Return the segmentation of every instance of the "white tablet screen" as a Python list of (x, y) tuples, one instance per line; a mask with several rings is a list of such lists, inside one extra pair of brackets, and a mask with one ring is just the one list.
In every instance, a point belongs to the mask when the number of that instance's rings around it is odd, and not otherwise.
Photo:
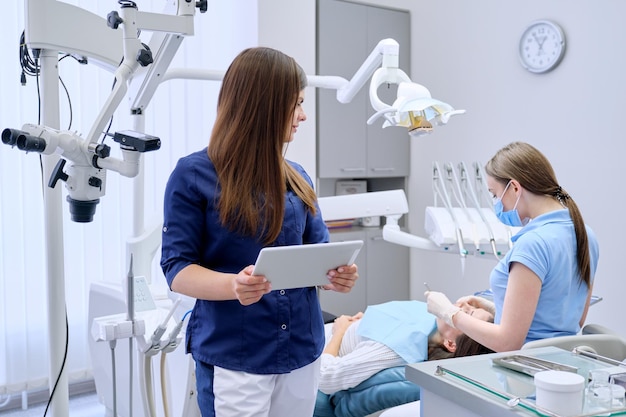
[(302, 288), (329, 284), (327, 272), (340, 266), (353, 264), (363, 244), (362, 240), (300, 245), (271, 247), (263, 248), (256, 259), (253, 275), (264, 275), (272, 284), (272, 289)]

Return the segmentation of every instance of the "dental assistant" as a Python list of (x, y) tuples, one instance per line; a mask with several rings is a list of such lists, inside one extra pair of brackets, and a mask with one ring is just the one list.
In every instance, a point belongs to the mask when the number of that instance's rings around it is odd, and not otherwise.
[[(487, 182), (494, 199), (495, 213), (504, 224), (522, 228), (512, 239), (513, 247), (499, 262), (490, 275), (490, 285), (493, 292), (496, 313), (494, 323), (487, 323), (470, 316), (451, 303), (444, 294), (437, 292), (425, 292), (429, 311), (478, 342), (497, 352), (520, 349), (524, 343), (534, 340), (576, 334), (584, 324), (588, 310), (599, 256), (599, 247), (594, 233), (584, 222), (579, 209), (573, 199), (559, 184), (551, 164), (541, 152), (528, 143), (514, 142), (499, 150), (486, 165)], [(479, 304), (481, 299), (469, 297), (464, 300)]]
[[(203, 416), (277, 416), (312, 415), (316, 398), (319, 373), (319, 359), (324, 346), (324, 326), (317, 291), (315, 287), (273, 291), (266, 277), (251, 275), (258, 253), (264, 247), (329, 242), (329, 233), (320, 213), (312, 181), (301, 166), (284, 158), (284, 150), (306, 117), (302, 106), (307, 77), (294, 59), (274, 49), (259, 47), (244, 50), (232, 62), (224, 77), (218, 100), (217, 116), (208, 147), (180, 159), (169, 179), (165, 192), (161, 266), (172, 290), (197, 299), (187, 327), (186, 349), (195, 359), (199, 407)], [(357, 265), (345, 265), (329, 272), (329, 283), (323, 288), (342, 292), (350, 291), (358, 277)]]

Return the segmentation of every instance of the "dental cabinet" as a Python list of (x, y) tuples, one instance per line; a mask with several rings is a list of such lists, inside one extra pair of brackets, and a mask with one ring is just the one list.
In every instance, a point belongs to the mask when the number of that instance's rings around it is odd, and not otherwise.
[[(367, 192), (400, 189), (405, 190), (410, 169), (410, 138), (405, 128), (397, 127), (382, 128), (380, 119), (369, 126), (366, 122), (374, 112), (369, 103), (369, 82), (359, 92), (350, 103), (337, 102), (335, 90), (317, 88), (317, 174), (316, 185), (318, 196), (334, 196), (337, 180), (367, 180)], [(399, 42), (399, 65), (409, 75), (410, 51), (410, 17), (407, 11), (353, 3), (339, 0), (317, 0), (317, 74), (324, 75), (331, 74), (350, 79), (361, 65), (363, 60), (382, 39), (391, 38)], [(368, 305), (394, 300), (404, 300), (409, 298), (409, 248), (383, 241), (382, 234), (383, 217), (380, 226), (361, 227), (355, 226), (348, 229), (331, 230), (331, 241), (362, 239), (365, 243), (357, 259), (359, 279), (349, 294), (321, 290), (320, 295), (322, 309), (336, 315), (351, 314), (365, 310)], [(378, 89), (380, 99), (392, 104), (396, 94), (396, 85), (389, 88), (382, 86)], [(407, 220), (403, 218), (399, 220), (403, 225)]]
[[(554, 416), (559, 415), (537, 407), (535, 400), (535, 387), (533, 377), (522, 372), (496, 365), (499, 359), (505, 359), (520, 355), (576, 368), (575, 372), (587, 379), (590, 371), (594, 369), (609, 368), (614, 365), (571, 351), (551, 346), (523, 350), (424, 362), (407, 365), (405, 373), (408, 380), (421, 387), (421, 416), (490, 417), (510, 417), (547, 415)], [(608, 415), (607, 410), (591, 409), (588, 402), (584, 402), (581, 415)], [(613, 411), (614, 415), (626, 413), (626, 408)]]
[(349, 231), (331, 233), (331, 241), (364, 240), (364, 245), (357, 257), (356, 263), (359, 267), (359, 279), (349, 294), (320, 290), (320, 297), (321, 306), (323, 310), (338, 316), (344, 314), (354, 314), (360, 311), (364, 312), (367, 306), (393, 300), (402, 300), (407, 299), (409, 292), (408, 268), (409, 260), (409, 248), (383, 241), (381, 228), (357, 228)]
[[(374, 112), (369, 104), (369, 88), (366, 84), (350, 103), (339, 103), (336, 98), (336, 91), (327, 89), (317, 89), (317, 170), (319, 178), (405, 177), (409, 175), (409, 149), (410, 141), (405, 128), (392, 127), (383, 129), (381, 119), (369, 126), (366, 122)], [(317, 74), (323, 75), (330, 74), (350, 79), (363, 62), (363, 60), (382, 39), (393, 38), (400, 44), (400, 68), (410, 75), (410, 17), (408, 12), (335, 0), (318, 0), (317, 41), (318, 54), (317, 61)], [(379, 87), (379, 97), (385, 102), (393, 104), (397, 88), (392, 88)]]

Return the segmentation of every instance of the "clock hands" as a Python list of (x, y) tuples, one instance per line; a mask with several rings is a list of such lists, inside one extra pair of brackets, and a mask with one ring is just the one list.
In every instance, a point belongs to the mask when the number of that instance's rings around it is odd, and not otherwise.
[(544, 52), (543, 49), (543, 45), (547, 39), (549, 37), (547, 36), (543, 36), (542, 38), (538, 37), (535, 33), (532, 33), (533, 37), (537, 43), (538, 45), (537, 55), (539, 55)]

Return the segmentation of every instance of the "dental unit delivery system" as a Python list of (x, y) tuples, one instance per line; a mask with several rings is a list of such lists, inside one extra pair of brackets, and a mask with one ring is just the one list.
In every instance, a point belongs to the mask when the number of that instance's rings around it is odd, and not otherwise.
[[(141, 117), (159, 84), (166, 80), (177, 78), (222, 80), (223, 72), (194, 70), (167, 70), (184, 37), (193, 35), (195, 9), (206, 12), (207, 1), (168, 0), (165, 14), (140, 12), (135, 2), (130, 0), (118, 0), (120, 11), (113, 11), (104, 19), (78, 7), (56, 0), (25, 0), (25, 46), (33, 52), (36, 73), (41, 89), (41, 119), (37, 124), (27, 123), (19, 128), (5, 128), (1, 135), (2, 142), (25, 152), (35, 152), (42, 155), (43, 174), (49, 184), (44, 189), (44, 223), (46, 235), (50, 354), (51, 415), (68, 416), (68, 386), (63, 364), (66, 338), (63, 251), (63, 217), (61, 211), (61, 190), (56, 185), (60, 179), (65, 184), (72, 220), (80, 223), (92, 221), (97, 205), (106, 192), (106, 171), (111, 170), (135, 180), (138, 188), (133, 197), (134, 237), (143, 234), (142, 177), (141, 154), (160, 149), (160, 138), (142, 133), (140, 129), (120, 131), (109, 135), (107, 125), (124, 98), (131, 103), (130, 110), (141, 126)], [(433, 98), (425, 87), (414, 83), (398, 66), (398, 43), (392, 39), (385, 39), (378, 44), (351, 80), (330, 76), (309, 76), (310, 86), (336, 89), (338, 101), (349, 102), (371, 77), (370, 100), (375, 113), (367, 122), (371, 124), (381, 116), (384, 120), (383, 126), (401, 126), (407, 128), (411, 137), (429, 133), (435, 125), (446, 124), (452, 116), (465, 112)], [(81, 56), (114, 73), (114, 87), (86, 136), (59, 128), (58, 65), (60, 52)], [(397, 98), (391, 105), (378, 100), (376, 89), (383, 83), (398, 85)], [(110, 136), (120, 145), (122, 159), (111, 156), (110, 148), (98, 139)], [(143, 31), (153, 33), (147, 45), (139, 39)]]
[(447, 250), (456, 247), (462, 258), (466, 257), (471, 251), (467, 249), (471, 244), (473, 254), (477, 256), (493, 254), (497, 261), (512, 247), (511, 238), (520, 228), (507, 226), (500, 222), (495, 215), (485, 180), (485, 175), (479, 162), (474, 164), (474, 182), (470, 179), (471, 174), (464, 162), (458, 163), (458, 172), (453, 164), (448, 162), (443, 165), (443, 170), (437, 162), (433, 162), (433, 183), (434, 205), (426, 207), (425, 214), (425, 230), (432, 242), (442, 249)]

